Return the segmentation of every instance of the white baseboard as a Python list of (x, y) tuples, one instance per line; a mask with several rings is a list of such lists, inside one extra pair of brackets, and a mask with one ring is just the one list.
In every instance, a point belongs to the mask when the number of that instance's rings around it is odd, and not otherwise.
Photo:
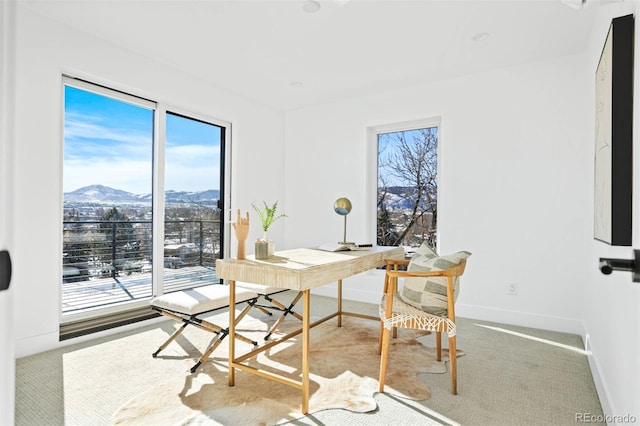
[(48, 333), (41, 335), (16, 340), (15, 354), (16, 358), (19, 358), (43, 352), (68, 346), (73, 344), (92, 340), (126, 331), (132, 330), (159, 322), (168, 321), (165, 317), (158, 317), (121, 326), (61, 341), (59, 339), (59, 332)]
[(616, 411), (614, 410), (612, 402), (609, 397), (608, 387), (601, 373), (600, 364), (597, 357), (593, 353), (588, 332), (583, 338), (585, 343), (585, 348), (589, 365), (600, 402), (605, 416), (612, 416)]
[(583, 323), (579, 320), (571, 318), (537, 314), (518, 311), (513, 311), (491, 307), (487, 307), (472, 305), (468, 305), (456, 303), (456, 316), (481, 320), (534, 328), (580, 335), (584, 338), (586, 334)]
[(53, 332), (21, 339), (15, 341), (15, 354), (16, 358), (19, 358), (51, 350), (59, 347), (59, 333)]
[[(569, 333), (586, 336), (582, 322), (576, 319), (506, 310), (502, 309), (456, 303), (456, 316), (495, 322)], [(343, 299), (375, 304), (379, 303), (383, 287), (384, 271), (376, 270), (362, 273), (344, 280), (343, 291)], [(312, 290), (313, 294), (336, 298), (337, 292), (337, 283), (318, 287)]]

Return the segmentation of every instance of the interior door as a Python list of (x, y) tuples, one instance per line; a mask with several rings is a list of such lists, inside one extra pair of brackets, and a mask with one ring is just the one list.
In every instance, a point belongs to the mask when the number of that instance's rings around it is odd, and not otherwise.
[[(8, 151), (12, 145), (13, 117), (13, 79), (15, 27), (15, 2), (0, 2), (0, 94), (0, 160), (0, 250), (7, 249), (11, 242), (11, 227), (9, 221), (9, 212), (5, 209), (9, 204), (9, 194), (12, 189), (12, 170), (8, 155)], [(8, 251), (2, 254), (4, 261), (0, 266), (0, 273), (3, 282), (0, 282), (0, 325), (0, 424), (14, 424), (15, 376), (15, 345), (12, 332), (13, 328), (13, 316), (11, 290), (9, 286), (10, 273)]]
[[(7, 268), (10, 268), (10, 264), (6, 262), (9, 258), (8, 251), (3, 251), (2, 257), (4, 259), (0, 265), (0, 274), (3, 275), (0, 285), (3, 289), (0, 289), (0, 346), (3, 350), (0, 350), (0, 424), (13, 424), (14, 410), (15, 357), (14, 341), (11, 333), (12, 327), (12, 301), (9, 289), (10, 273), (7, 275)], [(4, 242), (0, 241), (0, 247), (4, 247)], [(0, 209), (0, 222), (2, 219), (2, 212)]]

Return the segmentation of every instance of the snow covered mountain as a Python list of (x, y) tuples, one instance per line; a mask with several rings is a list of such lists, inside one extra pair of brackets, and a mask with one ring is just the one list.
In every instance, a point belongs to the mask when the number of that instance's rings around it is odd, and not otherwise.
[[(150, 204), (152, 200), (152, 194), (136, 194), (102, 185), (90, 185), (73, 191), (64, 193), (64, 202), (66, 203), (129, 204)], [(210, 190), (195, 192), (168, 190), (165, 194), (165, 203), (214, 203), (220, 198), (219, 190)]]

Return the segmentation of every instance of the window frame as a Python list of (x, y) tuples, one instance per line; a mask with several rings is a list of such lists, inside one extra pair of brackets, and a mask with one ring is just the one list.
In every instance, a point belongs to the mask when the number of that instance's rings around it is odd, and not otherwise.
[[(442, 163), (441, 159), (442, 139), (442, 134), (441, 117), (435, 116), (433, 117), (378, 125), (367, 127), (367, 173), (366, 180), (367, 184), (365, 201), (367, 206), (368, 214), (366, 220), (366, 224), (371, 240), (377, 242), (377, 218), (378, 162), (378, 136), (382, 134), (436, 127), (438, 128), (437, 159), (437, 175), (436, 179), (438, 183), (438, 205), (440, 205), (442, 199), (441, 172)], [(440, 247), (440, 231), (436, 236), (436, 247)]]

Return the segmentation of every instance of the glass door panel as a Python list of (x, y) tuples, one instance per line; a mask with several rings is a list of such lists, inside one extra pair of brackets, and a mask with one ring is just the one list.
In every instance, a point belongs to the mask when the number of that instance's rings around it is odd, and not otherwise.
[(134, 303), (149, 299), (152, 293), (152, 229), (151, 225), (154, 104), (128, 95), (80, 82), (64, 84), (63, 240), (62, 257), (62, 316), (88, 315), (97, 310)]
[(221, 257), (222, 249), (222, 217), (221, 202), (222, 156), (224, 140), (224, 128), (210, 123), (181, 115), (167, 112), (166, 117), (165, 171), (164, 254), (164, 293), (219, 282), (215, 273), (215, 260)]

